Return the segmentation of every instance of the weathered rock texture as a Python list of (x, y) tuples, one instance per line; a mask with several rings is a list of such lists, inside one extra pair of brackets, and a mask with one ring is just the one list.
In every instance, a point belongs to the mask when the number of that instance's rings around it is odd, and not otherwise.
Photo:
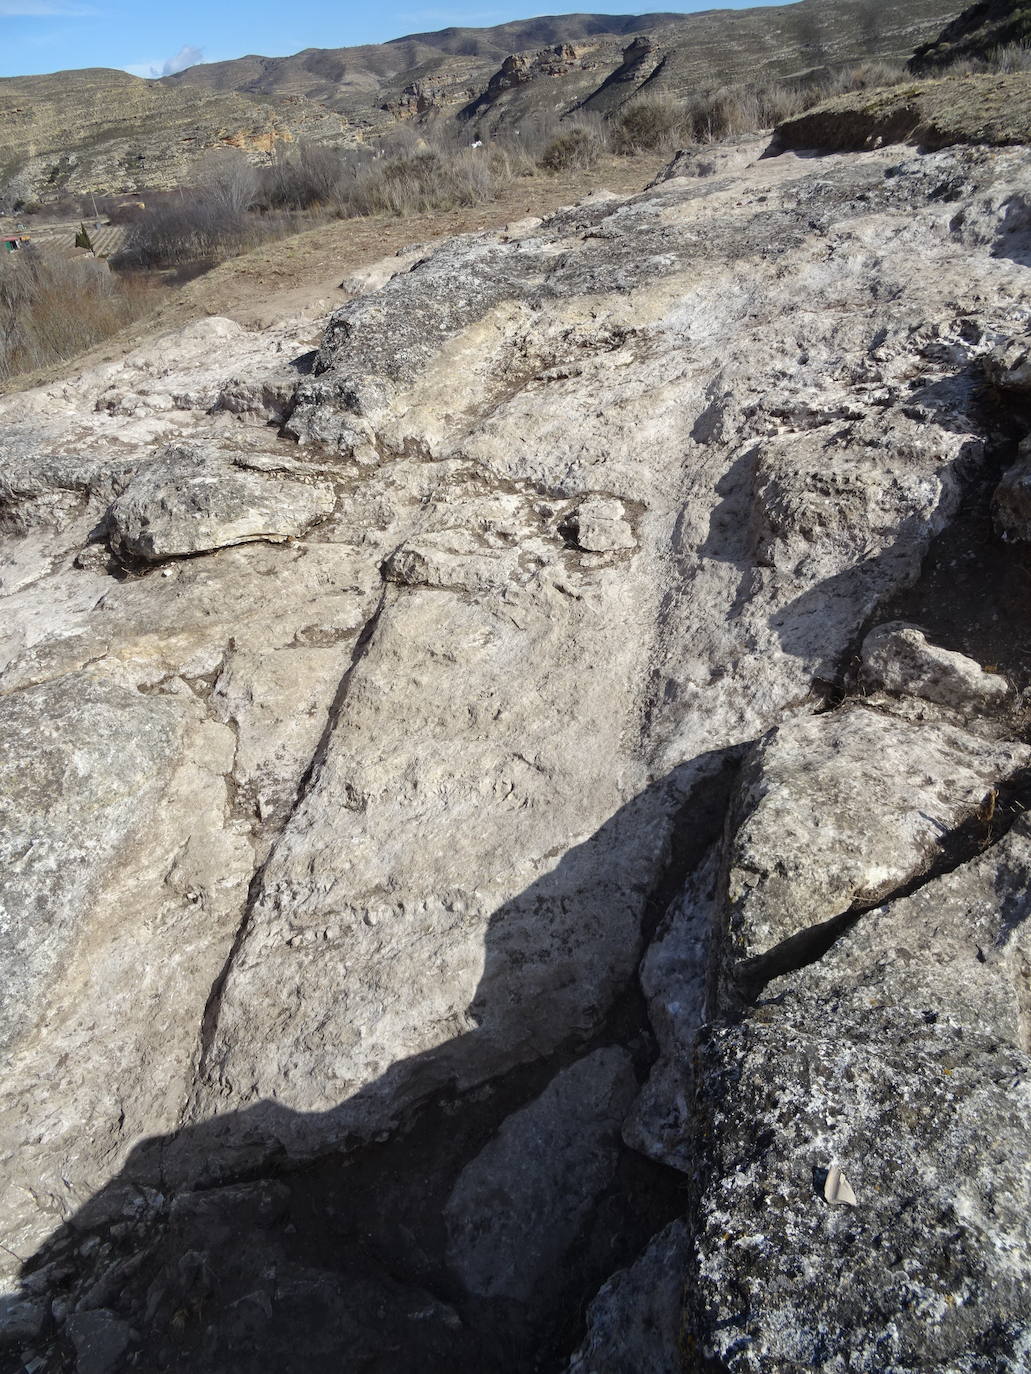
[(989, 672), (966, 656), (931, 644), (918, 626), (894, 623), (877, 627), (864, 640), (862, 648), (863, 677), (868, 686), (884, 689), (892, 694), (919, 697), (962, 711), (977, 711), (1005, 702), (1011, 695), (1010, 684), (997, 672)]
[[(518, 234), (478, 233), (432, 246), (328, 319), (313, 359), (308, 321), (255, 334), (213, 321), (108, 366), (2, 403), (0, 688), (3, 937), (16, 949), (0, 1121), (11, 1360), (36, 1369), (448, 1369), (620, 1371), (1019, 1370), (1028, 1362), (1026, 824), (1027, 546), (997, 534), (991, 497), (1027, 426), (1018, 376), (1028, 342), (1028, 153), (1014, 148), (759, 160), (760, 145), (705, 178), (674, 175), (629, 200), (598, 195)], [(834, 1167), (855, 1190), (855, 1206), (824, 1197)]]

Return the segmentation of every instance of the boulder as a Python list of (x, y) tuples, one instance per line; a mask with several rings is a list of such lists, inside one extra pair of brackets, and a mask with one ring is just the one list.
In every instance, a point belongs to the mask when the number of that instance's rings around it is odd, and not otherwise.
[[(995, 524), (1004, 537), (1024, 541), (1031, 539), (1031, 450), (1027, 452), (1005, 472), (994, 493), (992, 507)], [(1022, 451), (1028, 446), (1022, 445)]]
[(806, 943), (817, 940), (833, 921), (875, 903), (948, 859), (947, 841), (968, 821), (989, 817), (996, 789), (1028, 768), (1031, 752), (1021, 744), (989, 741), (947, 724), (915, 723), (851, 702), (837, 711), (781, 725), (752, 752), (734, 810), (736, 825), (726, 861), (725, 889), (731, 951), (748, 969), (767, 969), (770, 958), (797, 957)]
[[(1028, 1359), (1031, 1196), (1023, 1142), (1031, 1120), (1026, 1030), (1027, 902), (1031, 828), (1023, 821), (978, 860), (863, 918), (821, 960), (772, 981), (760, 1003), (738, 1025), (709, 1027), (699, 1044), (695, 1102), (709, 1124), (699, 1165), (704, 1184), (697, 1236), (697, 1303), (689, 1317), (688, 1349), (695, 1360), (715, 1359), (734, 1374), (774, 1374), (786, 1368), (989, 1369), (1017, 1374)], [(828, 1175), (842, 1171), (854, 1195), (854, 1204), (834, 1206), (827, 1197)]]
[(541, 1284), (560, 1282), (564, 1261), (600, 1195), (611, 1185), (618, 1160), (619, 1127), (637, 1087), (629, 1056), (620, 1049), (600, 1050), (561, 1071), (537, 1099), (505, 1120), (495, 1138), (464, 1168), (447, 1203), (448, 1258), (468, 1291), (484, 1296), (528, 1302)]
[(582, 551), (602, 553), (636, 548), (636, 540), (624, 506), (620, 501), (601, 497), (592, 497), (580, 504), (569, 519), (569, 524), (577, 545)]
[(631, 1266), (614, 1274), (593, 1300), (587, 1312), (587, 1333), (568, 1365), (568, 1374), (681, 1374), (683, 1366), (680, 1352), (685, 1290), (691, 1255), (691, 1234), (686, 1222), (677, 1219), (660, 1232)]
[(863, 679), (868, 685), (894, 694), (915, 696), (962, 711), (981, 710), (1002, 704), (1013, 694), (1008, 682), (997, 673), (989, 673), (968, 656), (931, 644), (919, 626), (895, 622), (877, 627), (866, 636), (861, 649)]
[(140, 471), (109, 509), (108, 518), (111, 547), (124, 556), (154, 562), (169, 558), (188, 556), (254, 540), (280, 541), (304, 534), (316, 521), (332, 512), (335, 496), (327, 484), (311, 485), (269, 478), (233, 465), (231, 456), (196, 446), (178, 445)]

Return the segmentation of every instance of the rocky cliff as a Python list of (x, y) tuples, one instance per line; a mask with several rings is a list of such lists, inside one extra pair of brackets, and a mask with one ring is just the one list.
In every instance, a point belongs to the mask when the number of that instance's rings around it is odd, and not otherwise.
[(267, 162), (275, 143), (302, 137), (347, 141), (346, 122), (309, 101), (270, 101), (229, 92), (191, 91), (107, 69), (85, 69), (42, 76), (0, 79), (0, 210), (69, 193), (123, 193), (142, 187), (166, 187), (189, 183), (199, 159), (211, 148), (234, 145)]
[(678, 160), (669, 178), (628, 199), (600, 193), (550, 218), (434, 244), (387, 263), (329, 320), (293, 319), (261, 332), (213, 318), (105, 366), (2, 402), (0, 710), (4, 1077), (0, 1089), (7, 1370), (592, 1370), (1021, 1372), (1029, 1366), (1029, 913), (1031, 750), (1027, 747), (1031, 164), (1023, 147), (766, 157), (758, 145)]

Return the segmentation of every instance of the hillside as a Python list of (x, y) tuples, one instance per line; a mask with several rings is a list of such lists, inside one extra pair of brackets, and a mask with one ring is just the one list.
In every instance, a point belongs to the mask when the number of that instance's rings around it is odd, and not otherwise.
[(938, 39), (919, 48), (910, 62), (911, 69), (917, 74), (946, 67), (955, 62), (987, 59), (998, 49), (1006, 45), (1031, 42), (1031, 5), (1025, 0), (983, 0), (967, 9), (942, 32)]
[[(245, 57), (234, 62), (201, 65), (165, 79), (169, 83), (277, 97), (304, 95), (363, 123), (380, 123), (385, 113), (412, 112), (421, 106), (456, 111), (468, 105), (519, 118), (534, 110), (563, 111), (580, 102), (612, 104), (600, 94), (614, 87), (622, 101), (646, 82), (653, 88), (680, 94), (762, 74), (790, 75), (818, 67), (854, 62), (869, 56), (906, 60), (917, 45), (936, 35), (955, 12), (955, 5), (941, 0), (903, 0), (886, 15), (876, 0), (805, 0), (793, 5), (681, 14), (547, 16), (490, 28), (454, 28), (402, 38), (381, 45), (308, 51), (284, 58)], [(522, 56), (492, 102), (482, 97), (507, 59)], [(629, 40), (646, 39), (624, 61)]]
[(950, 0), (903, 0), (886, 15), (875, 0), (803, 0), (790, 6), (631, 16), (580, 15), (536, 18), (483, 29), (452, 28), (371, 46), (307, 51), (285, 58), (250, 56), (229, 62), (202, 65), (157, 82), (112, 71), (94, 70), (0, 80), (0, 205), (92, 191), (117, 193), (181, 184), (203, 150), (229, 142), (264, 155), (277, 140), (305, 138), (346, 143), (412, 119), (472, 120), (484, 131), (538, 116), (553, 118), (578, 108), (609, 114), (640, 91), (679, 96), (763, 74), (789, 76), (877, 57), (907, 59), (917, 45), (933, 39), (956, 12)]
[(187, 178), (199, 155), (209, 147), (228, 144), (266, 154), (275, 141), (305, 135), (318, 138), (346, 138), (346, 121), (309, 102), (250, 97), (231, 91), (219, 92), (169, 86), (110, 69), (84, 69), (39, 76), (0, 79), (0, 211), (18, 202), (52, 198), (62, 192), (127, 192), (141, 186), (174, 186)]

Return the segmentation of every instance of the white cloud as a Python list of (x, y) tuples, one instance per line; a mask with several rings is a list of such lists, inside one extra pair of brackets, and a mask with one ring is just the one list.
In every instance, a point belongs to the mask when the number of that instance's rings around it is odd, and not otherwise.
[[(122, 68), (131, 74), (148, 79), (155, 79), (175, 74), (203, 61), (204, 56), (203, 49), (187, 43), (172, 57), (167, 59), (128, 65)], [(0, 0), (1, 7), (5, 0)]]
[(97, 9), (90, 4), (78, 3), (78, 0), (0, 0), (0, 18), (17, 17), (89, 17), (97, 15)]

